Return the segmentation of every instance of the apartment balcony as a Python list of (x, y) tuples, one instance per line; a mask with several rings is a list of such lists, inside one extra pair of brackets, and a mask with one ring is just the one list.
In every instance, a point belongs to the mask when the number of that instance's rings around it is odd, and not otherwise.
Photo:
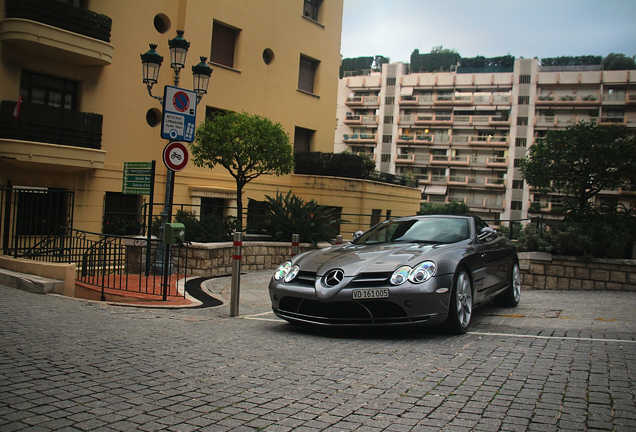
[(433, 105), (434, 101), (432, 95), (403, 95), (405, 96), (400, 96), (399, 105), (414, 106), (429, 106)]
[(470, 164), (470, 156), (450, 156), (449, 159), (449, 165), (460, 166), (469, 166)]
[(112, 20), (107, 16), (72, 6), (56, 0), (5, 0), (5, 19), (0, 20), (0, 41), (14, 46), (20, 50), (36, 55), (83, 66), (111, 64), (114, 48), (110, 43)]
[(627, 97), (626, 103), (629, 104), (636, 104), (636, 94), (628, 94)]
[(534, 126), (537, 127), (556, 127), (557, 125), (557, 120), (556, 116), (536, 116), (534, 119)]
[(344, 134), (343, 137), (344, 142), (348, 144), (353, 144), (357, 143), (362, 144), (377, 144), (377, 134)]
[(449, 165), (450, 156), (442, 155), (430, 155), (429, 163), (432, 165)]
[(347, 98), (345, 105), (354, 107), (359, 106), (372, 106), (379, 107), (379, 96), (353, 96)]
[(488, 187), (505, 189), (506, 185), (506, 179), (502, 178), (490, 178), (486, 177), (484, 182), (484, 186)]
[(599, 126), (620, 125), (627, 126), (627, 121), (625, 116), (601, 116), (599, 119), (598, 124)]
[(505, 207), (505, 200), (502, 198), (492, 199), (494, 198), (485, 198), (481, 199), (472, 199), (467, 201), (466, 203), (470, 208), (472, 210), (479, 210), (483, 209), (492, 210), (499, 210), (503, 211)]
[(508, 158), (506, 157), (488, 157), (486, 160), (486, 167), (497, 168), (507, 168), (508, 166)]
[(461, 186), (468, 186), (469, 182), (469, 177), (467, 176), (449, 176), (448, 179), (448, 185)]
[[(503, 147), (509, 147), (509, 138), (506, 136), (468, 136), (468, 144), (472, 146)], [(453, 143), (456, 143), (458, 138), (461, 137), (463, 141), (463, 136), (453, 136)]]
[(351, 125), (378, 125), (378, 115), (354, 115), (348, 114), (344, 120), (344, 124)]
[(451, 202), (455, 202), (466, 203), (467, 199), (467, 197), (463, 196), (451, 195), (447, 195), (445, 200), (447, 204)]
[(415, 161), (415, 154), (397, 154), (396, 157), (396, 161), (395, 159), (396, 164), (413, 164)]
[(535, 105), (570, 105), (574, 104), (579, 105), (600, 105), (600, 99), (598, 94), (588, 94), (586, 95), (537, 95), (535, 98)]
[(0, 104), (0, 156), (22, 162), (32, 162), (66, 167), (63, 169), (103, 168), (106, 152), (101, 150), (102, 125), (102, 116), (98, 114), (86, 113), (41, 105), (23, 102), (18, 120), (12, 117), (16, 102), (3, 100)]
[(431, 135), (409, 134), (401, 134), (397, 136), (397, 144), (419, 144), (424, 145), (433, 143), (433, 138)]
[(417, 181), (418, 179), (418, 184), (422, 185), (423, 184), (430, 184), (431, 182), (431, 174), (424, 174), (426, 175), (418, 174), (420, 175), (416, 175)]
[(431, 184), (442, 185), (447, 185), (448, 183), (448, 176), (442, 175), (431, 175), (430, 178), (430, 182)]
[(510, 126), (511, 122), (510, 117), (496, 116), (490, 116), (488, 125), (493, 126)]
[[(619, 105), (626, 104), (630, 100), (630, 96), (635, 96), (624, 93), (616, 93), (614, 94), (603, 94), (602, 99), (602, 103), (610, 105)], [(636, 103), (633, 99), (631, 103)]]
[(415, 120), (415, 124), (420, 125), (453, 125), (453, 115), (417, 115)]

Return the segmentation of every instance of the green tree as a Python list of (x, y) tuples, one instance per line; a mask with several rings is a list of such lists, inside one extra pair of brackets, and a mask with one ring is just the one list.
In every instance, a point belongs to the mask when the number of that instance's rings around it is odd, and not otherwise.
[(245, 112), (218, 114), (196, 127), (195, 142), (191, 144), (193, 160), (196, 166), (212, 168), (219, 164), (225, 168), (235, 179), (237, 190), (237, 228), (241, 232), (243, 211), (242, 200), (242, 192), (245, 185), (259, 176), (266, 174), (273, 174), (278, 176), (291, 173), (293, 169), (293, 150), (289, 136), (280, 124), (258, 115), (251, 115)]
[(530, 147), (526, 158), (521, 161), (521, 169), (523, 177), (528, 184), (544, 191), (562, 193), (575, 197), (579, 212), (585, 212), (588, 206), (588, 201), (602, 190), (613, 190), (631, 184), (636, 184), (636, 142), (634, 133), (619, 125), (599, 126), (592, 123), (582, 122), (562, 130), (548, 130), (544, 139), (539, 139)]
[(469, 208), (466, 204), (462, 202), (453, 201), (446, 204), (422, 203), (418, 214), (423, 215), (436, 215), (440, 214), (451, 215), (463, 215), (468, 213)]
[(631, 70), (636, 69), (636, 63), (634, 58), (629, 57), (624, 54), (620, 53), (611, 53), (603, 59), (602, 64), (604, 70)]

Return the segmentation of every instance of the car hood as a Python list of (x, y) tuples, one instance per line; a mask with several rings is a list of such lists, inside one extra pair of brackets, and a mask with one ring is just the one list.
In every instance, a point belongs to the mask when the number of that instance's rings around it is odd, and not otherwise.
[(319, 277), (334, 268), (341, 268), (347, 276), (356, 275), (364, 270), (377, 272), (388, 271), (393, 271), (401, 265), (409, 265), (414, 266), (427, 259), (431, 259), (442, 251), (452, 247), (452, 244), (444, 245), (429, 245), (407, 243), (401, 244), (356, 245), (352, 244), (330, 247), (304, 254), (298, 257), (297, 262), (303, 271), (316, 272)]

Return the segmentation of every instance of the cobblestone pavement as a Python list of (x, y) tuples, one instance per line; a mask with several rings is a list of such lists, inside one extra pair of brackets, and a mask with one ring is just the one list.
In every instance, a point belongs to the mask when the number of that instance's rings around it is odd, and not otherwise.
[[(241, 318), (229, 318), (229, 304), (213, 308), (160, 310), (116, 306), (24, 292), (0, 286), (0, 431), (37, 430), (312, 431), (441, 431), (552, 431), (636, 430), (636, 312), (636, 293), (525, 291), (519, 308), (507, 309), (485, 306), (477, 311), (471, 332), (462, 336), (450, 336), (434, 330), (408, 329), (336, 331), (302, 329), (282, 322), (269, 312), (266, 271), (244, 275), (241, 290)], [(228, 299), (229, 277), (207, 281), (207, 291)]]

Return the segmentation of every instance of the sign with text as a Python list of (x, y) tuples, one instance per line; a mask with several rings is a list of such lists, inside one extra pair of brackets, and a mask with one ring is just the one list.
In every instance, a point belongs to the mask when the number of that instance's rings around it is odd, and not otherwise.
[(163, 119), (161, 131), (161, 137), (165, 139), (182, 141), (187, 142), (193, 142), (196, 116), (197, 96), (196, 92), (191, 91), (171, 86), (165, 86), (164, 90), (163, 109)]
[(123, 194), (142, 195), (150, 195), (152, 179), (152, 162), (124, 162), (124, 169), (122, 190)]

